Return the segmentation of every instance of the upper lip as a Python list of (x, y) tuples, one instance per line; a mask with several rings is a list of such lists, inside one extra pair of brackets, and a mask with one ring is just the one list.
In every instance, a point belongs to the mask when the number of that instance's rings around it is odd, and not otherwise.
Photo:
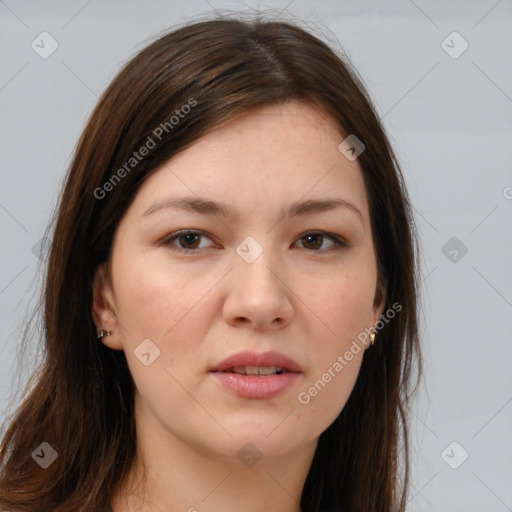
[(221, 372), (236, 367), (244, 366), (265, 367), (276, 366), (287, 370), (291, 372), (301, 372), (301, 367), (294, 360), (287, 356), (276, 351), (268, 351), (263, 353), (259, 353), (248, 351), (244, 351), (230, 356), (211, 368), (211, 372)]

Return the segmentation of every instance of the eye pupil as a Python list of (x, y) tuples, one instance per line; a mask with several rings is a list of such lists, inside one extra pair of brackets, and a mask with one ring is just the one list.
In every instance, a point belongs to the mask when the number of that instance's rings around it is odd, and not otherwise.
[[(309, 234), (311, 235), (307, 235), (304, 237), (307, 241), (308, 240), (307, 244), (309, 244), (309, 241), (311, 239), (316, 239), (318, 243), (318, 240), (318, 239), (322, 237), (324, 235), (318, 234)], [(315, 248), (320, 247), (322, 246), (321, 242), (314, 245)]]
[[(196, 243), (199, 236), (198, 234), (191, 233), (189, 234), (183, 235), (181, 238), (186, 240), (185, 244), (194, 244), (195, 241)], [(190, 240), (193, 239), (193, 241)]]

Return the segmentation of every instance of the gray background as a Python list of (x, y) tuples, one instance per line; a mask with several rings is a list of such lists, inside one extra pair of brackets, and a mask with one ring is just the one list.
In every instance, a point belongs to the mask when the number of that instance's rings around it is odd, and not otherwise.
[[(340, 43), (366, 82), (402, 163), (420, 231), (422, 250), (422, 330), (426, 372), (412, 418), (413, 469), (409, 511), (474, 511), (499, 512), (512, 510), (512, 373), (512, 280), (511, 275), (512, 235), (512, 2), (508, 0), (429, 2), (425, 0), (361, 1), (318, 0), (311, 2), (286, 0), (273, 3), (276, 12), (284, 9), (317, 25), (332, 46)], [(101, 93), (123, 63), (160, 31), (214, 9), (265, 9), (269, 5), (255, 2), (193, 1), (53, 1), (39, 2), (0, 0), (0, 104), (1, 178), (0, 197), (1, 257), (0, 278), (0, 420), (16, 403), (18, 390), (40, 357), (35, 340), (21, 367), (16, 356), (25, 315), (34, 304), (41, 271), (36, 244), (41, 240), (73, 150), (86, 119)], [(44, 60), (30, 46), (44, 30), (58, 42), (57, 50)], [(470, 47), (456, 58), (466, 40)]]

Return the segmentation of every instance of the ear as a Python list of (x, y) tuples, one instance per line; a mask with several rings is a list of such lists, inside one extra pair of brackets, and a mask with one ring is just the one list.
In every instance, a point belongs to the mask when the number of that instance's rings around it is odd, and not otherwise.
[(372, 325), (375, 326), (384, 312), (386, 302), (387, 294), (386, 284), (382, 283), (378, 283), (375, 295), (373, 309), (373, 321)]
[(103, 337), (100, 341), (110, 348), (116, 350), (122, 350), (123, 348), (119, 333), (119, 326), (116, 314), (114, 296), (110, 278), (106, 265), (99, 265), (95, 272), (93, 283), (93, 292), (92, 315), (98, 332), (101, 330), (113, 331), (111, 335)]

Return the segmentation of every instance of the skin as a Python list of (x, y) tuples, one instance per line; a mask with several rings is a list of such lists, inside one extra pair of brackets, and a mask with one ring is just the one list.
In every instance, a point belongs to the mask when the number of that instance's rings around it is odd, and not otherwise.
[[(377, 303), (377, 264), (369, 217), (368, 200), (360, 166), (337, 150), (344, 137), (326, 114), (311, 105), (297, 102), (258, 108), (212, 132), (156, 170), (142, 185), (116, 231), (109, 272), (100, 266), (95, 275), (93, 313), (97, 327), (114, 331), (101, 341), (114, 350), (124, 350), (136, 386), (135, 405), (138, 449), (136, 462), (113, 498), (113, 511), (260, 511), (298, 512), (301, 493), (320, 435), (341, 412), (354, 386), (367, 345), (306, 405), (297, 400), (299, 393), (309, 389), (347, 351), (360, 332), (376, 324), (384, 309), (384, 298)], [(277, 350), (296, 360), (303, 370), (293, 387), (271, 399), (247, 399), (227, 392), (208, 371), (211, 367), (240, 350)], [(227, 203), (238, 215), (233, 218), (165, 208), (144, 216), (145, 211), (171, 194), (199, 196)], [(324, 197), (342, 198), (360, 209), (361, 217), (346, 207), (283, 219), (284, 208), (296, 201)], [(146, 367), (133, 353), (144, 339), (149, 339), (160, 349), (160, 355)], [(264, 251), (250, 264), (235, 250), (250, 235)], [(263, 456), (251, 467), (242, 464), (236, 453), (250, 441)], [(308, 239), (303, 232), (317, 229), (340, 236), (350, 245), (339, 250), (328, 250), (336, 244), (328, 235)], [(158, 242), (185, 228), (206, 231), (206, 236), (175, 238), (166, 245)], [(148, 471), (143, 502), (141, 480), (144, 461)]]

